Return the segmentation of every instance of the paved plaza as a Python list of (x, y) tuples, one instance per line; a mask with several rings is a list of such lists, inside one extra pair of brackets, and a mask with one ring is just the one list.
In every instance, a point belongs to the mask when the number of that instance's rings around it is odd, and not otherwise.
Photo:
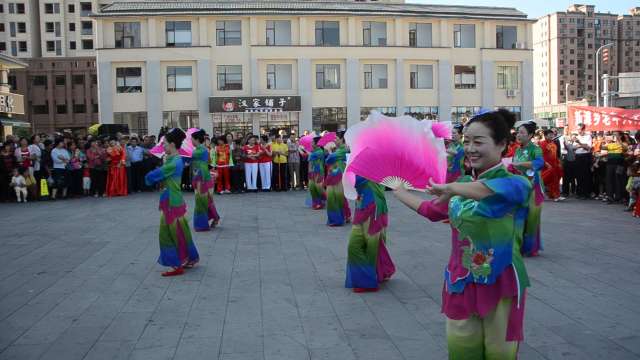
[[(158, 257), (158, 228), (157, 193), (110, 199), (82, 199), (56, 202), (0, 205), (0, 359), (89, 359), (187, 359), (292, 360), (317, 359), (345, 360), (354, 359), (446, 359), (444, 316), (439, 312), (443, 269), (450, 250), (448, 225), (430, 223), (398, 203), (388, 192), (390, 207), (389, 250), (399, 272), (376, 293), (354, 294), (343, 287), (349, 227), (329, 228), (324, 225), (325, 213), (305, 209), (303, 192), (216, 196), (216, 201), (223, 218), (221, 227), (209, 233), (193, 233), (201, 256), (200, 265), (182, 277), (161, 278)], [(589, 202), (569, 201), (565, 203), (544, 203), (543, 230), (546, 250), (540, 258), (525, 260), (533, 283), (527, 297), (526, 338), (521, 347), (521, 359), (640, 359), (640, 221), (621, 211), (621, 207)], [(193, 194), (185, 196), (192, 210)]]

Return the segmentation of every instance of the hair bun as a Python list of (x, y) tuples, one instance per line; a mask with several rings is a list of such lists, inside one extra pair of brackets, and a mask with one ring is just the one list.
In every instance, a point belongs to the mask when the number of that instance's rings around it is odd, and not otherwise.
[(509, 129), (513, 128), (514, 127), (516, 122), (516, 118), (515, 114), (506, 109), (502, 108), (501, 108), (497, 110), (498, 115), (501, 117), (506, 124)]

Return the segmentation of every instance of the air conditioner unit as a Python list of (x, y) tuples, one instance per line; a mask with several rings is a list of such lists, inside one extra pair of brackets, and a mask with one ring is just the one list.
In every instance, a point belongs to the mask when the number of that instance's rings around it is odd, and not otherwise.
[(515, 97), (515, 93), (514, 95), (515, 90), (508, 89), (507, 91), (506, 89), (506, 96), (509, 97)]

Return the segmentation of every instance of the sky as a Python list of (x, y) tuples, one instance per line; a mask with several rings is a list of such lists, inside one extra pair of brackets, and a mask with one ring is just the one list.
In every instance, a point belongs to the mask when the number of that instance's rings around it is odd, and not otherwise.
[(529, 18), (537, 18), (556, 11), (566, 11), (567, 7), (575, 3), (595, 5), (597, 12), (609, 12), (620, 15), (623, 14), (629, 14), (629, 9), (636, 6), (640, 6), (640, 1), (636, 0), (599, 0), (582, 2), (578, 1), (567, 1), (535, 0), (406, 0), (407, 3), (441, 4), (448, 5), (490, 6), (501, 7), (513, 7), (527, 14)]

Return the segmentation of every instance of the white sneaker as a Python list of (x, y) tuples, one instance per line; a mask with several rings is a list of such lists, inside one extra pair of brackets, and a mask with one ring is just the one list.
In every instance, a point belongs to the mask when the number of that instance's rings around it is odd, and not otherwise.
[(561, 201), (562, 201), (566, 200), (566, 198), (561, 196), (562, 197), (560, 197), (556, 200)]
[(21, 203), (22, 202), (21, 198), (18, 198), (17, 201), (19, 203)]
[(25, 204), (27, 201), (27, 199), (24, 199)]

